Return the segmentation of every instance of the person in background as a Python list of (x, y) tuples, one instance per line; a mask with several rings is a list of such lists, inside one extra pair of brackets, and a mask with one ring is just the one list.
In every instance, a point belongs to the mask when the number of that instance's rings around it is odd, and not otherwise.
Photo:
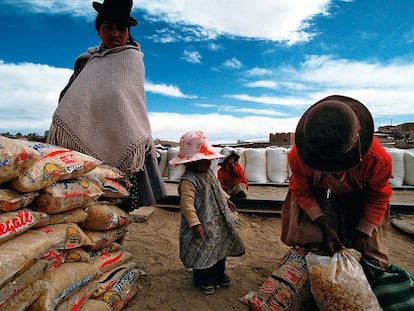
[(85, 153), (125, 172), (125, 183), (130, 194), (123, 207), (127, 212), (141, 206), (153, 204), (167, 194), (157, 163), (157, 155), (151, 134), (151, 128), (146, 109), (146, 100), (144, 88), (144, 71), (143, 54), (138, 43), (131, 37), (130, 28), (137, 25), (137, 20), (130, 16), (133, 0), (104, 0), (103, 3), (93, 2), (93, 7), (97, 12), (95, 28), (101, 40), (100, 46), (88, 48), (87, 52), (76, 58), (74, 65), (74, 72), (60, 95), (58, 106), (54, 113), (52, 123), (47, 138), (47, 142)]
[(221, 185), (225, 192), (231, 196), (231, 198), (246, 198), (249, 185), (244, 171), (238, 161), (240, 157), (238, 153), (234, 149), (230, 147), (225, 147), (219, 152), (226, 157), (219, 159), (218, 164), (220, 167), (217, 173)]
[[(291, 246), (302, 246), (319, 252), (332, 254), (344, 248), (353, 248), (361, 252), (363, 258), (379, 267), (384, 268), (389, 267), (389, 261), (386, 235), (389, 223), (391, 189), (389, 180), (392, 176), (392, 163), (390, 157), (374, 135), (374, 126), (371, 114), (363, 104), (356, 99), (334, 94), (319, 101), (307, 109), (299, 121), (295, 135), (295, 144), (287, 156), (292, 174), (290, 179), (288, 195), (282, 207), (282, 227), (281, 240)], [(300, 214), (297, 223), (293, 216), (293, 206), (298, 206)]]
[(217, 178), (210, 168), (211, 160), (223, 157), (209, 143), (206, 135), (201, 131), (189, 131), (181, 136), (179, 154), (168, 162), (173, 166), (184, 164), (186, 168), (185, 172), (181, 178), (178, 188), (182, 215), (179, 240), (180, 248), (180, 258), (185, 267), (193, 269), (193, 282), (205, 294), (213, 294), (216, 287), (225, 287), (230, 285), (230, 279), (225, 272), (227, 256), (240, 256), (244, 254), (245, 248), (236, 230), (236, 219), (232, 212), (237, 209), (220, 186)]

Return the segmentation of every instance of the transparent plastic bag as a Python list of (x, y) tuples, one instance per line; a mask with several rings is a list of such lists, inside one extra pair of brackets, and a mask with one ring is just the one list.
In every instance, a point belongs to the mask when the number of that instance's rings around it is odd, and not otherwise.
[(370, 286), (360, 263), (359, 262), (361, 256), (359, 252), (353, 249), (345, 249), (336, 253), (332, 256), (326, 256), (309, 253), (306, 257), (311, 286), (311, 291), (320, 310), (332, 310), (341, 311), (339, 310), (367, 311), (382, 310), (375, 295)]

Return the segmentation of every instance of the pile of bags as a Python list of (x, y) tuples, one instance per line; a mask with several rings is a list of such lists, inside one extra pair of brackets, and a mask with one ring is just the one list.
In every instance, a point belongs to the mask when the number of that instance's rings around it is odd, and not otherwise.
[(57, 146), (36, 142), (7, 138), (0, 135), (0, 310), (120, 310), (137, 292), (140, 278), (144, 274), (132, 260), (132, 254), (122, 248), (122, 242), (128, 231), (129, 217), (119, 206), (128, 195), (128, 191), (121, 184), (123, 174), (116, 169), (105, 165), (93, 157)]

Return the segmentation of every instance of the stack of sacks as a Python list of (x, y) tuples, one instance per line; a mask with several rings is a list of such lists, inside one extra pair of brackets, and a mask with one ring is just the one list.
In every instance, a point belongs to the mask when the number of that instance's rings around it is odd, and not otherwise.
[(95, 310), (121, 310), (137, 291), (139, 277), (143, 274), (132, 260), (132, 254), (123, 250), (120, 244), (128, 231), (129, 215), (117, 206), (128, 196), (127, 190), (121, 185), (120, 180), (123, 176), (118, 170), (104, 165), (96, 159), (81, 153), (65, 149), (57, 146), (0, 137), (0, 310), (79, 310), (85, 305), (96, 306)]

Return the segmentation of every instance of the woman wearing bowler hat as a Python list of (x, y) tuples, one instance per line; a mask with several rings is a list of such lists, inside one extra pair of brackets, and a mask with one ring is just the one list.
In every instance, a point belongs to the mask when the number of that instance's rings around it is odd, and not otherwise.
[(105, 163), (119, 169), (125, 173), (125, 182), (130, 194), (123, 208), (128, 211), (141, 206), (153, 204), (167, 193), (158, 167), (156, 153), (151, 133), (151, 128), (146, 109), (146, 101), (144, 87), (144, 71), (143, 54), (138, 43), (134, 41), (130, 33), (130, 28), (138, 24), (137, 20), (130, 16), (133, 0), (104, 0), (103, 3), (93, 2), (93, 7), (97, 12), (95, 27), (101, 41), (99, 46), (89, 48), (87, 52), (77, 57), (74, 64), (74, 73), (60, 95), (59, 104), (54, 114), (48, 137), (47, 142), (82, 152), (101, 160)]
[(392, 160), (374, 135), (373, 119), (367, 108), (357, 100), (344, 96), (334, 95), (325, 98), (312, 105), (302, 116), (297, 126), (295, 136), (295, 144), (289, 153), (288, 158), (292, 174), (289, 184), (289, 191), (282, 208), (282, 241), (291, 246), (302, 246), (331, 254), (345, 247), (360, 251), (364, 259), (382, 268), (389, 266), (386, 234), (389, 220), (391, 189), (389, 181), (392, 173)]

